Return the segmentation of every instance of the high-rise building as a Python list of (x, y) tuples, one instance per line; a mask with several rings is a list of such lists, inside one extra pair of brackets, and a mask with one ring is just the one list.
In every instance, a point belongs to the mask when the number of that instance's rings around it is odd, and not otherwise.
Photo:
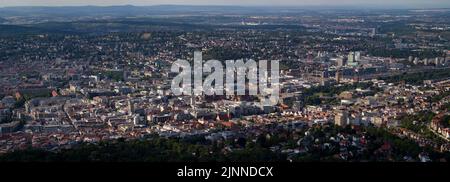
[(343, 67), (344, 65), (344, 59), (342, 57), (338, 57), (336, 60), (337, 67)]
[(341, 70), (337, 70), (335, 74), (335, 79), (337, 83), (341, 83), (340, 82), (342, 78), (343, 74)]
[(376, 28), (371, 28), (370, 35), (371, 37), (372, 35), (372, 37), (376, 35)]
[(360, 53), (358, 52), (354, 53), (356, 52), (351, 52), (348, 54), (347, 65), (350, 66), (357, 66), (358, 64), (356, 56), (356, 53), (358, 53), (358, 61), (360, 58)]
[(357, 51), (356, 53), (355, 51), (355, 61), (358, 62), (361, 60), (361, 52)]
[(347, 64), (350, 64), (354, 62), (355, 60), (355, 56), (354, 52), (350, 52), (348, 55)]
[(335, 114), (335, 125), (342, 126), (346, 126), (348, 123), (348, 112), (346, 111), (341, 110), (339, 111)]
[(413, 56), (409, 56), (408, 59), (409, 62), (413, 62), (414, 59)]
[(128, 102), (128, 109), (129, 115), (133, 115), (135, 111), (134, 104), (130, 99)]
[(321, 85), (323, 86), (328, 85), (328, 79), (327, 81), (328, 73), (327, 71), (322, 71), (321, 74), (320, 79), (321, 77)]

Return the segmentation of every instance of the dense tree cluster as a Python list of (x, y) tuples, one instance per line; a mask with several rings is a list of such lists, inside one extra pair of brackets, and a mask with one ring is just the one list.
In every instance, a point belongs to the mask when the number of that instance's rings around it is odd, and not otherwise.
[(434, 70), (427, 71), (416, 73), (407, 73), (400, 75), (398, 75), (382, 78), (386, 81), (392, 83), (397, 83), (401, 81), (405, 81), (406, 82), (404, 83), (417, 85), (418, 84), (422, 84), (424, 80), (429, 80), (446, 78), (450, 77), (450, 69), (446, 68), (448, 69)]
[[(113, 141), (106, 141), (95, 144), (81, 144), (71, 149), (65, 149), (55, 152), (31, 148), (27, 150), (13, 152), (0, 156), (0, 161), (34, 161), (38, 162), (57, 161), (64, 161), (68, 162), (87, 161), (131, 162), (135, 161), (144, 162), (171, 162), (192, 161), (205, 162), (209, 161), (224, 162), (287, 161), (344, 161), (339, 156), (340, 147), (339, 142), (333, 142), (330, 136), (364, 136), (368, 142), (363, 149), (351, 145), (345, 149), (354, 154), (348, 161), (404, 161), (405, 156), (416, 158), (419, 153), (425, 152), (429, 154), (432, 159), (450, 159), (450, 153), (439, 153), (427, 147), (422, 147), (410, 140), (397, 137), (385, 129), (372, 127), (366, 127), (355, 130), (349, 127), (343, 128), (331, 125), (317, 126), (307, 129), (308, 135), (304, 134), (306, 130), (292, 130), (280, 129), (275, 132), (267, 133), (251, 137), (228, 140), (210, 141), (201, 136), (182, 139), (178, 138), (163, 138), (156, 136), (151, 136), (146, 139), (127, 141), (121, 139)], [(279, 146), (284, 143), (283, 149), (302, 147), (308, 147), (307, 153), (290, 156), (280, 150), (271, 150), (272, 147)], [(329, 143), (329, 147), (323, 147), (323, 143)], [(297, 142), (299, 135), (302, 142)], [(383, 149), (387, 145), (391, 146), (387, 149)]]

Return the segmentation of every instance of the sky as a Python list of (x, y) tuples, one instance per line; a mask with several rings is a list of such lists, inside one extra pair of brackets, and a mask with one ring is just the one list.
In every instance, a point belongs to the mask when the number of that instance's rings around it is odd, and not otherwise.
[(135, 5), (137, 6), (169, 4), (182, 5), (229, 5), (252, 6), (318, 6), (322, 5), (333, 6), (370, 6), (393, 7), (404, 7), (427, 8), (450, 8), (450, 0), (0, 0), (0, 7), (15, 6), (71, 6), (94, 5), (102, 6), (121, 5)]

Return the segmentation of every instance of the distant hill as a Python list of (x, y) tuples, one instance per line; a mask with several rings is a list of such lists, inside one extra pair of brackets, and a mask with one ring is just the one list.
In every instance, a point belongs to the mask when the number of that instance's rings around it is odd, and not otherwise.
[(285, 12), (291, 10), (294, 12), (298, 12), (298, 8), (280, 7), (253, 7), (231, 6), (191, 6), (169, 5), (147, 6), (136, 6), (127, 5), (123, 6), (79, 6), (57, 7), (10, 7), (0, 8), (0, 13), (3, 17), (10, 16), (62, 16), (66, 17), (71, 16), (121, 16), (154, 15), (190, 14), (218, 14), (223, 13), (230, 14), (265, 13), (279, 13), (282, 8)]
[[(128, 16), (163, 15), (185, 15), (189, 14), (202, 15), (233, 14), (238, 14), (242, 15), (249, 14), (256, 15), (279, 14), (296, 14), (311, 11), (316, 11), (321, 12), (324, 10), (351, 10), (354, 12), (363, 11), (362, 7), (352, 6), (329, 6), (325, 5), (321, 6), (277, 6), (273, 7), (267, 6), (207, 6), (185, 5), (167, 5), (141, 6), (123, 5), (121, 6), (64, 6), (56, 7), (34, 6), (6, 7), (0, 9), (0, 16), (4, 17), (13, 16), (61, 16), (65, 17), (78, 16), (117, 16), (121, 17)], [(441, 7), (440, 12), (449, 12), (450, 9), (442, 8)], [(395, 9), (395, 11), (406, 11), (409, 9)], [(371, 9), (377, 9), (377, 7), (372, 7)], [(380, 8), (382, 9), (386, 10), (386, 8)]]
[(78, 6), (74, 7), (12, 7), (0, 8), (0, 14), (3, 14), (3, 16), (49, 16), (53, 15), (62, 16), (84, 16), (115, 15), (125, 15), (138, 14), (142, 13), (147, 12), (144, 7), (126, 6), (112, 6), (108, 7), (88, 6)]
[(0, 25), (0, 36), (16, 35), (21, 34), (25, 34), (23, 35), (30, 34), (39, 34), (58, 33), (69, 33), (60, 30), (54, 29), (46, 29), (35, 27), (22, 26), (14, 25)]
[[(36, 30), (31, 28), (27, 27), (12, 25), (0, 25), (0, 34), (3, 35), (8, 35), (20, 33), (29, 33), (36, 32)], [(0, 21), (1, 23), (1, 18)]]

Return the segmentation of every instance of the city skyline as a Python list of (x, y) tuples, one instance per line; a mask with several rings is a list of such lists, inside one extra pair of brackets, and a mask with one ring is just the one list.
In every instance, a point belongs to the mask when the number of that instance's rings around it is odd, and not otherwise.
[[(280, 0), (277, 6), (269, 6), (270, 1), (263, 0), (254, 6), (248, 6), (256, 0), (225, 6), (217, 6), (221, 1), (214, 1), (204, 6), (196, 5), (207, 1), (195, 0), (183, 2), (192, 5), (155, 5), (161, 2), (128, 1), (103, 1), (95, 4), (116, 6), (84, 6), (94, 1), (77, 4), (62, 0), (58, 5), (75, 5), (79, 6), (33, 7), (48, 1), (37, 1), (25, 7), (0, 8), (0, 163), (13, 162), (134, 162), (153, 163), (188, 162), (216, 162), (240, 171), (239, 176), (231, 172), (226, 176), (211, 168), (195, 168), (203, 174), (191, 175), (192, 167), (170, 166), (166, 176), (200, 177), (212, 179), (253, 175), (233, 162), (277, 162), (287, 165), (305, 162), (450, 162), (450, 18), (450, 8), (400, 8), (422, 2), (400, 0), (387, 3), (386, 7), (371, 5), (358, 7), (356, 1), (348, 0), (335, 7), (333, 2), (323, 6), (282, 6), (293, 1)], [(132, 174), (150, 174), (163, 168)], [(380, 174), (371, 170), (362, 170), (375, 175)], [(444, 2), (436, 0), (428, 6)], [(317, 0), (317, 4), (330, 1)]]

